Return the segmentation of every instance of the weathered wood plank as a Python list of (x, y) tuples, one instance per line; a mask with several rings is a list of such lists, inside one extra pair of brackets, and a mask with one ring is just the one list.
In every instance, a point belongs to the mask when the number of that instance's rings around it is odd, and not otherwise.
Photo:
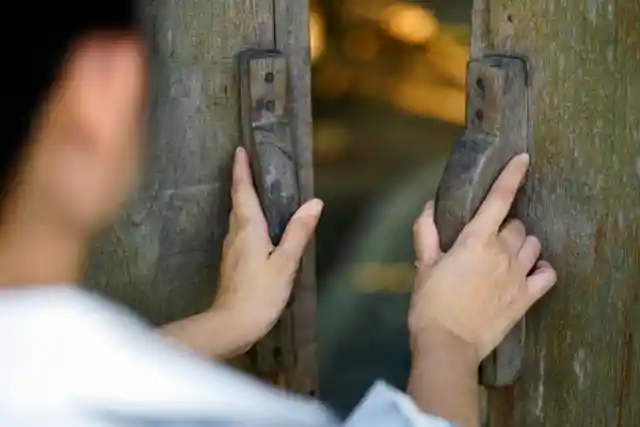
[(230, 206), (229, 188), (232, 156), (239, 141), (239, 104), (236, 53), (249, 47), (272, 48), (274, 41), (273, 0), (155, 0), (144, 3), (144, 13), (148, 21), (150, 47), (149, 139), (145, 172), (137, 194), (127, 211), (99, 244), (90, 265), (87, 282), (92, 287), (124, 302), (155, 323), (165, 322), (203, 310), (211, 303), (216, 284), (223, 237), (226, 233)]
[[(144, 3), (144, 14), (148, 20), (150, 57), (149, 144), (144, 175), (135, 198), (117, 223), (96, 246), (95, 254), (90, 262), (87, 282), (90, 287), (126, 303), (154, 323), (162, 323), (206, 309), (212, 301), (217, 279), (223, 237), (227, 230), (230, 205), (229, 192), (233, 152), (240, 139), (240, 99), (237, 54), (248, 48), (281, 48), (290, 58), (290, 111), (303, 199), (309, 199), (313, 193), (311, 122), (307, 22), (308, 9), (305, 2), (288, 3), (271, 0), (157, 0)], [(270, 378), (298, 391), (312, 394), (316, 391), (315, 333), (315, 280), (313, 250), (303, 260), (299, 285), (294, 293), (294, 301), (269, 340), (278, 343), (278, 350), (260, 356), (282, 361), (285, 369), (278, 378)], [(303, 351), (297, 355), (291, 342)]]
[[(289, 96), (290, 120), (298, 169), (298, 180), (302, 200), (307, 200), (313, 197), (314, 193), (311, 92), (311, 80), (308, 23), (309, 11), (308, 0), (273, 0), (275, 21), (275, 46), (287, 55), (289, 68)], [(293, 295), (293, 303), (289, 309), (290, 326), (296, 348), (296, 355), (288, 388), (304, 394), (316, 395), (318, 389), (316, 347), (316, 284), (314, 243), (312, 242), (302, 260), (298, 277)]]
[(474, 10), (473, 52), (487, 50), (527, 55), (533, 68), (533, 86), (534, 141), (531, 176), (525, 192), (528, 199), (527, 225), (542, 238), (545, 257), (557, 267), (560, 278), (556, 289), (530, 313), (527, 322), (527, 358), (523, 378), (513, 390), (490, 391), (489, 426), (602, 426), (633, 427), (640, 418), (640, 221), (640, 143), (640, 101), (637, 96), (640, 91), (640, 4), (635, 0), (564, 1), (544, 0), (477, 0)]

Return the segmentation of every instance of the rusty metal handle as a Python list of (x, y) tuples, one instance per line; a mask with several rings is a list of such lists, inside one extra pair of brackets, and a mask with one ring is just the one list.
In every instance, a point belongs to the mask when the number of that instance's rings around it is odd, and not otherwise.
[[(435, 220), (439, 231), (442, 250), (449, 250), (466, 224), (471, 220), (499, 174), (510, 159), (517, 154), (528, 151), (530, 137), (528, 107), (528, 76), (526, 62), (522, 58), (500, 55), (488, 55), (483, 58), (469, 61), (467, 77), (467, 122), (465, 135), (458, 141), (447, 164), (436, 194)], [(497, 387), (512, 385), (521, 373), (524, 356), (524, 320), (510, 332), (494, 352), (481, 365), (481, 381), (483, 385)], [(512, 215), (519, 215), (523, 208), (523, 200), (518, 200)]]

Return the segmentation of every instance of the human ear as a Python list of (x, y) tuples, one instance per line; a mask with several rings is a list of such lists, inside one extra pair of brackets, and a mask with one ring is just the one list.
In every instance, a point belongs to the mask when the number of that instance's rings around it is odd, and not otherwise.
[(80, 41), (71, 52), (49, 99), (42, 135), (34, 165), (41, 179), (38, 180), (54, 198), (58, 206), (72, 222), (92, 229), (101, 225), (115, 214), (128, 194), (137, 174), (140, 146), (140, 130), (142, 126), (142, 110), (145, 93), (145, 60), (141, 42), (133, 37), (110, 34), (94, 34)]
[(134, 37), (108, 34), (95, 34), (82, 39), (71, 53), (63, 80), (67, 85), (66, 104), (82, 136), (75, 141), (85, 145), (85, 149), (98, 156), (97, 160), (108, 160), (119, 155), (125, 148), (122, 144), (129, 144), (132, 131), (139, 126), (144, 95), (145, 75), (144, 57), (141, 42)]

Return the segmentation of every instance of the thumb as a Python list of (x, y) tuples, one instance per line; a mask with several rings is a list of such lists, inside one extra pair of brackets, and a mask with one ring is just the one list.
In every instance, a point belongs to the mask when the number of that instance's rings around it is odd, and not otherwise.
[(297, 270), (299, 262), (316, 228), (323, 206), (322, 200), (317, 199), (312, 199), (304, 204), (298, 209), (289, 222), (284, 232), (280, 243), (269, 258), (278, 265), (278, 268), (292, 274)]
[(434, 220), (434, 201), (429, 201), (425, 206), (423, 211), (414, 224), (413, 235), (414, 233), (414, 246), (417, 263), (422, 264), (433, 265), (439, 258), (441, 254), (438, 232)]

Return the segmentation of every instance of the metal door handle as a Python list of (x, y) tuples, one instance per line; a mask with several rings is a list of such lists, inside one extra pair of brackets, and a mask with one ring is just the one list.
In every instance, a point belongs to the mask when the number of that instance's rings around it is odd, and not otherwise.
[(255, 185), (268, 224), (270, 237), (275, 246), (279, 243), (287, 223), (300, 205), (300, 199), (287, 102), (287, 61), (280, 52), (273, 50), (250, 49), (240, 53), (240, 79), (242, 134), (242, 143), (250, 156)]
[[(281, 52), (274, 50), (250, 49), (239, 53), (241, 135), (242, 143), (250, 158), (254, 182), (267, 223), (270, 237), (274, 245), (278, 245), (289, 221), (300, 205), (300, 195), (287, 100), (287, 60)], [(267, 379), (279, 384), (284, 373), (292, 371), (295, 361), (295, 345), (291, 331), (286, 328), (289, 323), (279, 323), (273, 330), (257, 344), (255, 349), (257, 373)], [(293, 302), (293, 296), (288, 303), (289, 308)]]
[[(457, 143), (447, 164), (437, 191), (435, 219), (439, 231), (442, 250), (449, 250), (466, 224), (471, 220), (495, 180), (506, 164), (513, 156), (528, 151), (530, 139), (528, 97), (528, 73), (526, 60), (517, 57), (501, 55), (488, 55), (469, 62), (467, 77), (467, 113), (465, 134)], [(524, 357), (524, 346), (525, 328), (523, 319), (509, 334), (493, 353), (481, 365), (481, 381), (484, 385), (498, 387), (512, 384), (520, 376)], [(525, 201), (520, 199), (516, 203), (512, 216), (522, 216)]]

